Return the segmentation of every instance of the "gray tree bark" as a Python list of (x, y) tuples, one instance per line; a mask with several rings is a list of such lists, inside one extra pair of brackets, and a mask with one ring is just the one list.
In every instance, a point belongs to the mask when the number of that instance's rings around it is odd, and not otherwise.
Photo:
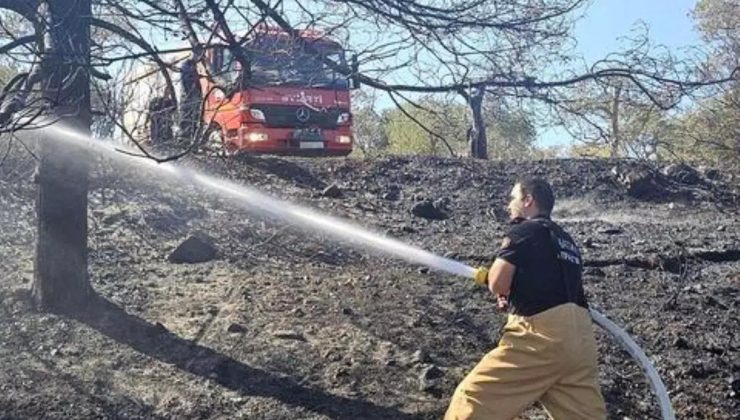
[(474, 158), (484, 159), (488, 159), (487, 138), (485, 124), (482, 113), (482, 106), (485, 90), (476, 88), (470, 95), (466, 97), (472, 114), (472, 126), (469, 132), (469, 136), (470, 156)]
[(611, 131), (610, 157), (614, 158), (618, 157), (621, 144), (620, 117), (620, 105), (622, 89), (622, 84), (618, 83), (614, 88), (614, 92), (612, 100), (610, 115), (612, 133)]
[[(84, 149), (54, 135), (52, 131), (42, 131), (38, 144), (39, 158), (37, 173), (37, 239), (34, 280), (32, 287), (32, 297), (38, 309), (65, 312), (83, 310), (92, 292), (89, 282), (87, 259), (87, 221), (88, 165), (89, 157)], [(68, 128), (89, 135), (91, 122), (90, 101), (90, 28), (91, 6), (90, 0), (54, 0), (40, 4), (40, 16), (46, 16), (45, 41), (41, 67), (43, 97), (51, 106), (51, 116)]]

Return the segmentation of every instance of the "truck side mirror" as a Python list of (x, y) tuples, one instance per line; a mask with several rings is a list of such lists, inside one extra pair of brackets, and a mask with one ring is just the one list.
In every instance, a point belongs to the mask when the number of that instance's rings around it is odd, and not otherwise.
[(223, 62), (223, 48), (220, 46), (214, 46), (211, 50), (210, 70), (212, 74), (216, 74), (220, 72)]
[(253, 59), (253, 55), (249, 53), (246, 53), (247, 60), (246, 67), (247, 68), (243, 69), (244, 75), (245, 80), (249, 83), (251, 83), (251, 80), (253, 76), (253, 68), (252, 63)]
[(251, 85), (252, 73), (251, 58), (247, 57), (246, 67), (239, 65), (238, 70), (238, 74), (236, 78), (241, 88), (242, 87)]
[(351, 58), (351, 72), (350, 79), (352, 83), (352, 89), (356, 89), (360, 88), (361, 84), (359, 76), (359, 64), (357, 54), (353, 54)]

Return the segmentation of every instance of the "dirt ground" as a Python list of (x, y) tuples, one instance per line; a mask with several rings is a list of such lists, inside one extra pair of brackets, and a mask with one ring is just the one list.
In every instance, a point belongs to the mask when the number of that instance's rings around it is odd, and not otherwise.
[[(92, 180), (89, 217), (90, 278), (98, 297), (75, 317), (34, 312), (28, 300), (35, 252), (33, 160), (13, 155), (0, 170), (0, 419), (18, 418), (387, 419), (440, 419), (457, 382), (497, 342), (504, 317), (495, 311), (493, 299), (471, 281), (329, 240), (320, 234), (251, 213), (228, 199), (215, 197), (195, 185), (174, 184), (104, 161), (97, 162)], [(581, 245), (586, 265), (586, 287), (592, 306), (626, 329), (650, 356), (668, 388), (679, 419), (739, 419), (740, 407), (740, 192), (737, 179), (726, 173), (681, 171), (650, 172), (640, 164), (625, 161), (573, 160), (504, 163), (431, 158), (309, 159), (264, 157), (182, 162), (276, 196), (320, 210), (428, 250), (476, 266), (490, 261), (507, 223), (502, 208), (516, 175), (539, 174), (553, 181), (558, 199), (555, 217)], [(658, 419), (657, 405), (639, 367), (600, 330), (601, 381), (611, 419)], [(211, 262), (175, 265), (167, 257), (190, 235), (208, 238), (219, 252)], [(443, 213), (441, 221), (416, 216), (411, 208), (423, 202)], [(547, 418), (537, 406), (521, 418)]]

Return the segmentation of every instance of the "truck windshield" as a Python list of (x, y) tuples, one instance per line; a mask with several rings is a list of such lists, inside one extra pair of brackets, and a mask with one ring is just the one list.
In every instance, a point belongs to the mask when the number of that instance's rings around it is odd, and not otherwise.
[(252, 84), (260, 86), (280, 86), (278, 85), (309, 87), (328, 87), (336, 89), (349, 89), (347, 77), (337, 72), (322, 60), (328, 59), (341, 66), (346, 65), (344, 52), (336, 45), (314, 43), (311, 52), (307, 51), (296, 42), (292, 42), (286, 37), (264, 37), (253, 41), (246, 47), (251, 58)]

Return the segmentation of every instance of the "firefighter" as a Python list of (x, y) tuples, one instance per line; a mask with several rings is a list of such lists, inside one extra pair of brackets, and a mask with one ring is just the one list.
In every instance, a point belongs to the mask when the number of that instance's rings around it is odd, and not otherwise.
[(150, 138), (153, 146), (158, 147), (170, 144), (173, 138), (172, 125), (172, 120), (174, 107), (174, 103), (170, 97), (156, 97), (149, 102), (150, 130)]
[(514, 418), (536, 401), (540, 401), (552, 419), (560, 420), (597, 420), (606, 418), (605, 404), (598, 384), (597, 349), (581, 279), (582, 269), (581, 255), (572, 238), (550, 219), (554, 198), (550, 185), (544, 180), (533, 178), (517, 182), (511, 192), (511, 200), (508, 207), (512, 220), (512, 224), (488, 273), (482, 280), (497, 297), (499, 308), (509, 310), (508, 319), (498, 346), (485, 356), (456, 388), (444, 420), (479, 419), (493, 420)]
[(201, 110), (203, 99), (200, 82), (200, 77), (198, 71), (198, 62), (202, 59), (203, 51), (202, 47), (197, 46), (192, 49), (191, 56), (184, 60), (180, 67), (181, 76), (180, 83), (181, 87), (180, 116), (180, 137), (185, 141), (194, 139), (201, 121)]

